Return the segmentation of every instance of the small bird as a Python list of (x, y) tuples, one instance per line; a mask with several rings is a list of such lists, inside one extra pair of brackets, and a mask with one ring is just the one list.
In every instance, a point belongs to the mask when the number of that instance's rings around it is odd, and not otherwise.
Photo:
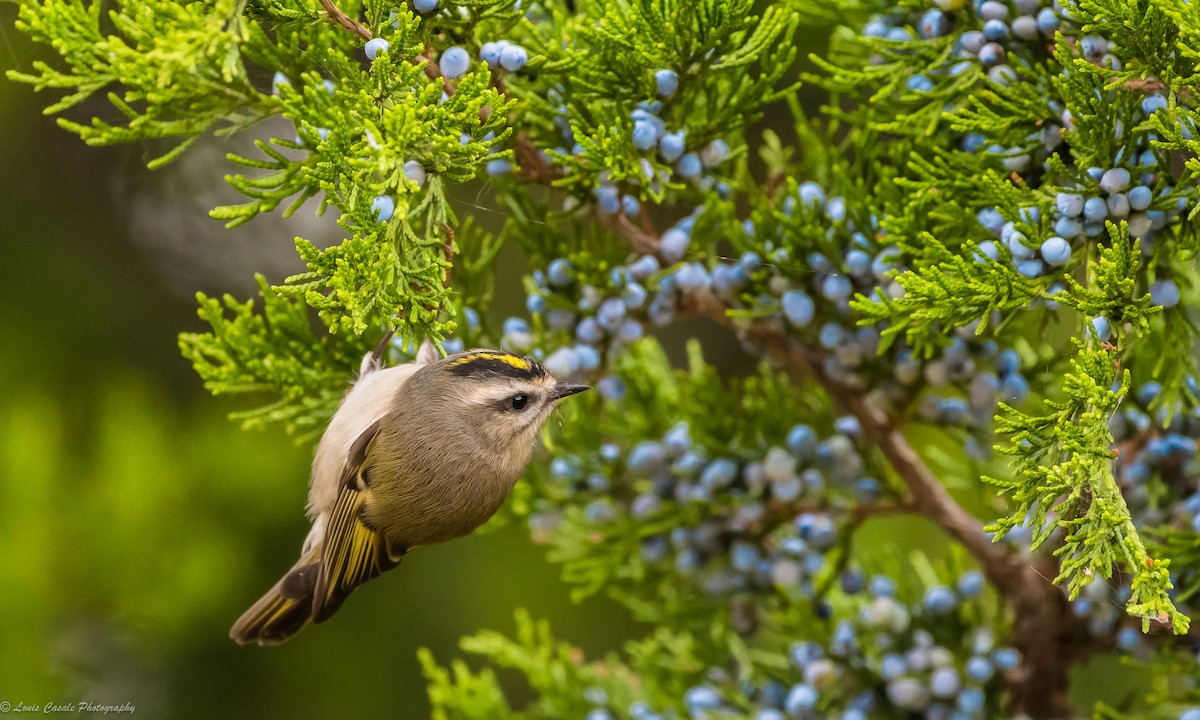
[(378, 350), (364, 357), (358, 378), (331, 420), (315, 451), (307, 509), (313, 525), (302, 547), (300, 560), (232, 626), (230, 637), (238, 643), (278, 644), (312, 622), (319, 623), (331, 617), (356, 587), (395, 567), (411, 549), (467, 535), (495, 514), (529, 461), (540, 430), (559, 400), (590, 388), (559, 381), (532, 360), (498, 350), (473, 350), (440, 358), (430, 342), (420, 347), (415, 362), (383, 369)]

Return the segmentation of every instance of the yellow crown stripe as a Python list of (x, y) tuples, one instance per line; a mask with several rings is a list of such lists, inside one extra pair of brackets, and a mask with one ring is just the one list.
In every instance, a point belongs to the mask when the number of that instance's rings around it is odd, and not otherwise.
[(451, 363), (451, 367), (464, 365), (481, 360), (493, 360), (505, 363), (519, 370), (531, 370), (532, 364), (526, 359), (515, 355), (504, 353), (481, 352), (465, 356), (456, 360)]

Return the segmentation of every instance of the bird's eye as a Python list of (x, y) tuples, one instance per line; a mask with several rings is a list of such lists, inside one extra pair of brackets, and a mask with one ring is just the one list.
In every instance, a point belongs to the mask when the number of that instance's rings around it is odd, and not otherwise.
[(528, 403), (528, 397), (522, 393), (509, 398), (509, 406), (512, 410), (519, 411), (525, 409)]

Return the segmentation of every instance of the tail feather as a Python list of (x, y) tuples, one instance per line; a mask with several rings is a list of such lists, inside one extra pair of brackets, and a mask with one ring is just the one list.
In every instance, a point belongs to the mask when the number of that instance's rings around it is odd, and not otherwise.
[(321, 550), (319, 545), (307, 553), (261, 598), (236, 621), (230, 631), (230, 637), (240, 644), (256, 643), (260, 645), (271, 645), (280, 643), (301, 630), (313, 620), (313, 598), (320, 567)]

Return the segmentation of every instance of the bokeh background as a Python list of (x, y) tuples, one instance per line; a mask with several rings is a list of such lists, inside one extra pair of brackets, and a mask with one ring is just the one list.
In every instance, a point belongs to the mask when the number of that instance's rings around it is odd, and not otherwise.
[[(307, 630), (279, 648), (241, 648), (227, 638), (228, 626), (292, 563), (307, 529), (303, 515), (311, 448), (277, 430), (245, 432), (225, 416), (243, 405), (236, 399), (210, 397), (176, 348), (177, 333), (204, 329), (195, 314), (195, 291), (251, 297), (255, 270), (278, 282), (298, 268), (292, 237), (332, 243), (341, 237), (333, 221), (303, 210), (290, 220), (263, 217), (233, 232), (207, 217), (207, 209), (239, 198), (222, 183), (225, 152), (248, 142), (209, 140), (166, 169), (152, 173), (143, 166), (161, 147), (88, 148), (39, 112), (51, 99), (0, 78), (0, 481), (0, 700), (42, 705), (53, 702), (131, 703), (140, 718), (426, 718), (430, 712), (415, 651), (427, 646), (443, 664), (458, 656), (457, 639), (485, 628), (512, 632), (517, 607), (550, 621), (558, 636), (595, 658), (644, 633), (623, 609), (601, 597), (572, 605), (567, 588), (522, 525), (492, 527), (465, 539), (417, 551), (400, 568), (359, 590), (332, 622)], [(944, 550), (942, 534), (918, 519), (892, 518), (867, 524), (859, 546), (885, 553)], [(1085, 705), (1097, 696), (1115, 702), (1146, 677), (1103, 656), (1078, 669), (1075, 693)], [(749, 370), (731, 338), (707, 322), (674, 325), (663, 339), (672, 357), (681, 358), (683, 339), (694, 334), (705, 340), (706, 356), (729, 373)], [(0, 2), (0, 72), (50, 58), (13, 29), (16, 5)], [(523, 312), (518, 279), (525, 266), (517, 253), (505, 251), (497, 267), (499, 294), (492, 321)], [(496, 228), (504, 219), (490, 204), (486, 184), (465, 188), (459, 209)], [(972, 484), (951, 488), (981, 511), (980, 489)], [(500, 674), (518, 703), (528, 692), (514, 674)], [(76, 109), (73, 118), (108, 112), (95, 104)]]

